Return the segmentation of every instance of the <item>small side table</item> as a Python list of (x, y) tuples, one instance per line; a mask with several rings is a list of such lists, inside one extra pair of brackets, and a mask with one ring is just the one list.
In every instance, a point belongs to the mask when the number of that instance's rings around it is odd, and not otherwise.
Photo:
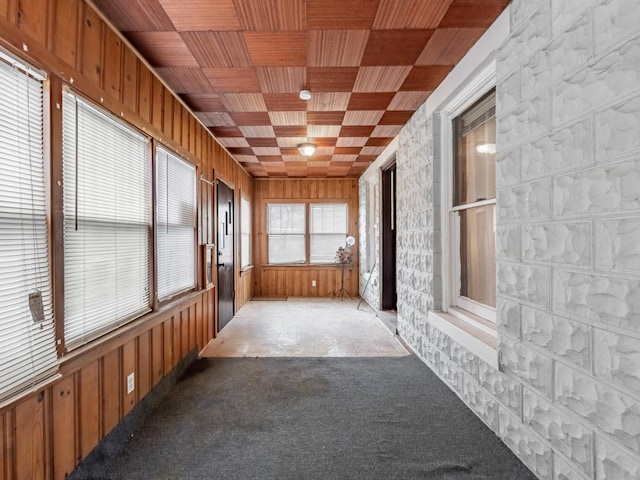
[(332, 298), (337, 298), (344, 299), (345, 296), (348, 296), (350, 300), (352, 297), (348, 290), (344, 288), (344, 273), (346, 267), (351, 265), (351, 262), (347, 263), (337, 263), (341, 270), (341, 280), (340, 289), (339, 289), (333, 293)]

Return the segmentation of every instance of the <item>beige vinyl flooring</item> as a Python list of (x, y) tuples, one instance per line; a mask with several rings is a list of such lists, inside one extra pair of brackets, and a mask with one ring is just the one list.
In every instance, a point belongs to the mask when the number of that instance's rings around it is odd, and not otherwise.
[(265, 301), (253, 299), (244, 305), (203, 352), (203, 357), (367, 357), (406, 356), (410, 352), (364, 302), (357, 310), (358, 299), (304, 298), (291, 297), (286, 299)]

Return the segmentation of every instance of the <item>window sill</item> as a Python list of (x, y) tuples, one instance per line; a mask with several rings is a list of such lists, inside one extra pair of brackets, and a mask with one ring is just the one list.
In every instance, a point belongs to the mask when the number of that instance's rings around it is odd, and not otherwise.
[(253, 269), (254, 269), (254, 265), (249, 265), (242, 267), (240, 271), (241, 276), (245, 273)]
[(493, 324), (461, 309), (455, 309), (455, 314), (447, 312), (438, 311), (436, 312), (430, 311), (428, 314), (427, 322), (447, 335), (494, 368), (498, 369), (497, 333)]

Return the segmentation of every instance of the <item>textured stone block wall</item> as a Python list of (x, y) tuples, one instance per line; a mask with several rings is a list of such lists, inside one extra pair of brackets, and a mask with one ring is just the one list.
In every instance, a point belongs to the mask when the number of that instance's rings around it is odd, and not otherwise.
[(510, 36), (497, 52), (498, 139), (497, 184), (498, 327), (504, 372), (496, 370), (425, 321), (429, 310), (438, 307), (440, 295), (439, 234), (437, 201), (439, 184), (438, 121), (432, 112), (419, 110), (400, 134), (398, 156), (398, 327), (401, 335), (425, 361), (541, 479), (620, 480), (640, 478), (640, 3), (636, 0), (512, 0)]

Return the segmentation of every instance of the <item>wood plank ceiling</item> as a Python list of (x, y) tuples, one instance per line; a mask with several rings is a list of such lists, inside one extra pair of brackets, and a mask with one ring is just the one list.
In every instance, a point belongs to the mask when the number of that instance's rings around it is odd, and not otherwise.
[[(255, 177), (358, 177), (398, 133), (405, 123), (503, 10), (510, 0), (94, 0), (95, 4), (138, 50), (246, 170)], [(307, 140), (318, 145), (317, 153), (308, 158), (301, 156), (296, 147)], [(298, 98), (301, 89), (311, 90), (312, 97), (308, 102)]]

